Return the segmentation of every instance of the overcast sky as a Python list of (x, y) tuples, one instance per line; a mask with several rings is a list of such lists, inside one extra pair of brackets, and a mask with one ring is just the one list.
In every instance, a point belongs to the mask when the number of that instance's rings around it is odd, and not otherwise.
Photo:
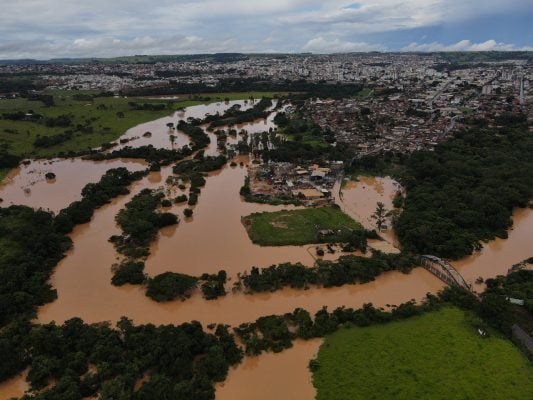
[(356, 2), (333, 0), (322, 1), (308, 0), (41, 0), (0, 0), (0, 59), (24, 58), (89, 57), (102, 57), (141, 54), (172, 54), (230, 52), (306, 52), (321, 53), (361, 51), (510, 50), (533, 49), (533, 0), (360, 0)]

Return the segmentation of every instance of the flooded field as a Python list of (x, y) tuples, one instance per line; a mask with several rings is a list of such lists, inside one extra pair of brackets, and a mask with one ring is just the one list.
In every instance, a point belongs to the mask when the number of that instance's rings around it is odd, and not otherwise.
[[(39, 308), (38, 322), (61, 322), (77, 316), (88, 322), (115, 321), (124, 315), (136, 323), (175, 324), (195, 320), (204, 323), (225, 323), (233, 326), (254, 320), (261, 316), (289, 312), (300, 306), (314, 313), (325, 305), (330, 309), (341, 306), (359, 307), (368, 302), (383, 307), (415, 299), (420, 300), (429, 292), (436, 292), (445, 285), (424, 269), (418, 268), (408, 275), (391, 271), (364, 285), (347, 285), (339, 288), (300, 290), (286, 289), (275, 292), (252, 295), (230, 292), (237, 274), (254, 266), (262, 267), (289, 261), (311, 265), (314, 260), (313, 246), (259, 247), (251, 242), (241, 222), (241, 217), (253, 212), (281, 210), (285, 207), (245, 203), (238, 194), (246, 174), (247, 156), (236, 159), (237, 166), (226, 165), (222, 170), (210, 174), (201, 193), (192, 218), (183, 218), (184, 205), (174, 205), (168, 210), (178, 214), (182, 220), (179, 225), (163, 229), (158, 239), (151, 247), (151, 254), (146, 263), (146, 272), (151, 276), (167, 271), (180, 272), (195, 275), (225, 269), (231, 279), (227, 286), (230, 291), (227, 296), (213, 301), (205, 301), (198, 292), (186, 301), (157, 303), (146, 297), (142, 287), (127, 286), (118, 288), (111, 285), (111, 266), (119, 258), (108, 238), (120, 232), (114, 220), (116, 214), (137, 193), (144, 188), (162, 188), (171, 198), (182, 193), (177, 187), (170, 188), (164, 183), (171, 172), (170, 166), (153, 173), (130, 187), (132, 194), (115, 199), (96, 211), (90, 223), (77, 226), (71, 235), (74, 245), (57, 267), (50, 282), (58, 293), (58, 300)], [(0, 190), (2, 205), (21, 204), (58, 211), (80, 197), (80, 191), (85, 184), (97, 181), (106, 170), (120, 166), (133, 170), (145, 169), (145, 162), (119, 160), (99, 162), (74, 160), (35, 161), (14, 171)], [(217, 387), (217, 399), (313, 399), (314, 393), (307, 365), (321, 343), (317, 341), (298, 342), (293, 349), (279, 354), (267, 354), (254, 358), (246, 358), (242, 364), (231, 370), (227, 381)], [(485, 278), (505, 273), (511, 265), (533, 255), (530, 248), (533, 235), (533, 209), (515, 211), (514, 224), (507, 240), (496, 240), (486, 244), (481, 252), (453, 264), (471, 284), (479, 275)], [(388, 209), (392, 209), (392, 200), (399, 186), (392, 178), (360, 177), (357, 182), (348, 182), (338, 200), (343, 210), (368, 228), (375, 228), (371, 217), (379, 200)], [(229, 104), (215, 103), (209, 105), (191, 107), (184, 112), (130, 129), (124, 137), (138, 137), (130, 145), (152, 144), (157, 147), (171, 147), (166, 123), (225, 110)], [(0, 385), (0, 398), (21, 395), (26, 385), (21, 375)], [(267, 119), (243, 125), (249, 132), (261, 132), (273, 126), (272, 115)], [(216, 136), (209, 132), (212, 142), (206, 154), (216, 154)], [(176, 147), (186, 143), (187, 138), (174, 131)], [(389, 244), (395, 243), (394, 233), (389, 230), (384, 235)], [(47, 181), (44, 175), (47, 171), (56, 174), (56, 181)], [(150, 137), (141, 136), (148, 131), (152, 133)]]
[[(142, 160), (111, 160), (95, 162), (78, 158), (70, 159), (34, 160), (28, 165), (22, 165), (11, 172), (0, 186), (0, 196), (3, 200), (0, 206), (7, 207), (13, 204), (25, 205), (35, 208), (41, 208), (56, 212), (66, 207), (74, 201), (81, 199), (81, 190), (86, 184), (98, 181), (107, 170), (120, 167), (125, 167), (132, 171), (136, 171), (146, 169), (146, 163)], [(50, 172), (55, 174), (55, 179), (46, 179), (45, 175)]]
[[(241, 110), (245, 110), (250, 108), (256, 103), (249, 100), (237, 100), (239, 101), (219, 102), (202, 105), (192, 106), (166, 117), (138, 125), (130, 129), (117, 141), (118, 145), (112, 149), (119, 149), (126, 146), (137, 147), (148, 145), (152, 145), (157, 148), (164, 148), (168, 149), (179, 148), (190, 143), (189, 138), (182, 132), (167, 125), (172, 123), (175, 127), (180, 120), (186, 121), (190, 118), (204, 118), (207, 114), (214, 115), (217, 113), (222, 114), (232, 106), (239, 105)], [(273, 120), (275, 113), (272, 113), (268, 118), (233, 126), (232, 128), (238, 131), (245, 130), (250, 134), (263, 132), (275, 127)], [(211, 144), (206, 150), (206, 154), (213, 155), (217, 153), (216, 143), (217, 144), (216, 136), (213, 132), (208, 132), (211, 139)], [(236, 144), (240, 136), (233, 137), (228, 136), (228, 144)]]
[[(397, 191), (401, 189), (400, 184), (390, 177), (381, 177), (359, 176), (356, 181), (352, 180), (347, 181), (338, 195), (338, 186), (335, 192), (336, 202), (341, 208), (346, 213), (356, 220), (362, 223), (366, 229), (376, 229), (376, 225), (372, 215), (376, 210), (376, 206), (378, 202), (382, 202), (387, 210), (393, 210), (393, 199)], [(372, 247), (387, 252), (396, 252), (399, 250), (395, 249), (398, 245), (394, 231), (390, 227), (389, 222), (387, 229), (379, 234), (386, 240), (380, 243), (378, 242), (373, 242)]]

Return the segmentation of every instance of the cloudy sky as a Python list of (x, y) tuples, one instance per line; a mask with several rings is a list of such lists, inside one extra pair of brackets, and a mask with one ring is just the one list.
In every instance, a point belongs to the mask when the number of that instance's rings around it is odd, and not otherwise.
[(25, 58), (88, 57), (100, 57), (141, 54), (172, 54), (230, 52), (305, 52), (322, 53), (363, 51), (510, 50), (533, 49), (533, 0), (359, 0), (355, 2), (336, 0), (319, 1), (313, 0), (38, 0), (0, 0), (0, 59)]

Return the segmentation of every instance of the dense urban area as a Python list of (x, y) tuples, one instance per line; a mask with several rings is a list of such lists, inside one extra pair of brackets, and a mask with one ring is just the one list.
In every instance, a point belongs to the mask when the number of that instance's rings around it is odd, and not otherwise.
[(459, 53), (222, 54), (48, 60), (0, 60), (0, 398), (52, 400), (184, 399), (199, 400), (254, 398), (253, 392), (242, 392), (246, 382), (256, 382), (270, 397), (285, 398), (283, 379), (290, 379), (300, 399), (510, 398), (527, 400), (533, 398), (533, 154), (533, 55), (532, 51)]

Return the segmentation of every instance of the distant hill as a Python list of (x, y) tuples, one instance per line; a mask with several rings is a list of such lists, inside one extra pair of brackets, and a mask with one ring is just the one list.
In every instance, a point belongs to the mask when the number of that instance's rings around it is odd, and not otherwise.
[[(162, 55), (140, 55), (106, 58), (56, 58), (48, 60), (22, 59), (10, 60), (12, 59), (0, 60), (0, 65), (20, 65), (45, 64), (150, 64), (170, 62), (193, 61), (232, 62), (249, 59), (249, 58), (272, 57), (303, 56), (307, 57), (318, 56), (320, 54), (304, 53), (291, 54), (283, 53), (256, 53), (252, 54), (236, 53), (215, 53), (213, 54)], [(533, 51), (489, 51), (485, 52), (415, 52), (411, 53), (407, 52), (396, 52), (380, 53), (376, 52), (360, 53), (346, 53), (346, 54), (359, 56), (380, 54), (384, 55), (389, 54), (414, 54), (422, 56), (438, 56), (451, 64), (472, 63), (493, 62), (511, 60), (522, 60), (533, 61)]]

